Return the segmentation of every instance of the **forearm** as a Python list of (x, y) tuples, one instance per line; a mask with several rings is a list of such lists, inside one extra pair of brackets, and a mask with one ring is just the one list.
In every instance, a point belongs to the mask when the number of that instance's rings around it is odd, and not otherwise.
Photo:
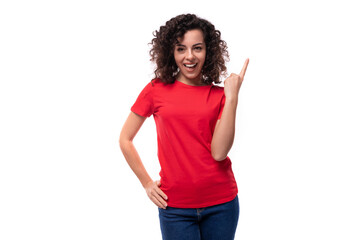
[(219, 122), (215, 128), (211, 144), (211, 151), (212, 155), (215, 160), (220, 161), (225, 159), (232, 146), (234, 139), (235, 133), (235, 129), (236, 111), (238, 99), (236, 98), (231, 98), (226, 99), (221, 118)]
[(137, 177), (141, 183), (143, 187), (152, 180), (148, 173), (147, 172), (143, 164), (137, 151), (134, 146), (132, 141), (128, 140), (124, 140), (120, 139), (120, 147), (123, 154), (126, 160), (130, 167)]

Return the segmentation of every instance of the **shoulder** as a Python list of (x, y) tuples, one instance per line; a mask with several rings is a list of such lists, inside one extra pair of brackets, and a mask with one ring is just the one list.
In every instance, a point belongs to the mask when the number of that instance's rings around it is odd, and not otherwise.
[(224, 87), (222, 86), (217, 85), (213, 85), (212, 87), (212, 91), (217, 94), (222, 95), (224, 94)]
[(148, 83), (146, 87), (149, 88), (149, 91), (155, 91), (159, 92), (166, 91), (170, 89), (175, 85), (171, 83), (167, 83), (163, 81), (159, 78), (154, 78), (156, 79), (153, 79)]
[(157, 78), (153, 79), (146, 84), (142, 91), (142, 94), (144, 95), (155, 96), (153, 95), (157, 93), (161, 94), (164, 91), (168, 90), (168, 86), (173, 84), (168, 84), (163, 82), (161, 79)]
[(146, 85), (150, 87), (150, 86), (153, 87), (162, 87), (168, 85), (168, 84), (164, 82), (159, 78), (154, 78), (156, 79), (153, 79)]
[(148, 92), (153, 91), (154, 88), (159, 86), (161, 84), (161, 80), (157, 78), (156, 79), (152, 79), (151, 81), (147, 83), (143, 89), (143, 91)]
[(222, 86), (213, 84), (213, 88), (219, 91), (223, 91), (224, 89), (224, 87)]

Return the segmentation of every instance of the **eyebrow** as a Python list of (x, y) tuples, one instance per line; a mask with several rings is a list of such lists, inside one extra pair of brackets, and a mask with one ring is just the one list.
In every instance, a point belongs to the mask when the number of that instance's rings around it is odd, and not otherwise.
[[(178, 43), (177, 42), (176, 46), (187, 47), (185, 45)], [(202, 45), (204, 43), (197, 43), (192, 46)]]

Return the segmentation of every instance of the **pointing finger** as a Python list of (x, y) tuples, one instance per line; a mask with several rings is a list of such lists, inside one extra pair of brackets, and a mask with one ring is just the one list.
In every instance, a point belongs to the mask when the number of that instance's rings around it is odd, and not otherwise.
[(240, 77), (243, 78), (245, 74), (249, 61), (249, 58), (247, 58), (240, 73)]

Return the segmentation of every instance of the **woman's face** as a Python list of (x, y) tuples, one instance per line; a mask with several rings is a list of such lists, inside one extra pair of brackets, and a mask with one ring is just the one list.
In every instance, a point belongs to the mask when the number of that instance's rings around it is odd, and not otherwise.
[(201, 71), (205, 61), (206, 53), (206, 48), (204, 40), (202, 31), (197, 29), (193, 29), (195, 30), (190, 30), (185, 33), (182, 39), (178, 39), (178, 43), (175, 45), (174, 54), (174, 58), (177, 65), (180, 71), (177, 77), (177, 80), (185, 82), (191, 82), (195, 84), (201, 84)]

